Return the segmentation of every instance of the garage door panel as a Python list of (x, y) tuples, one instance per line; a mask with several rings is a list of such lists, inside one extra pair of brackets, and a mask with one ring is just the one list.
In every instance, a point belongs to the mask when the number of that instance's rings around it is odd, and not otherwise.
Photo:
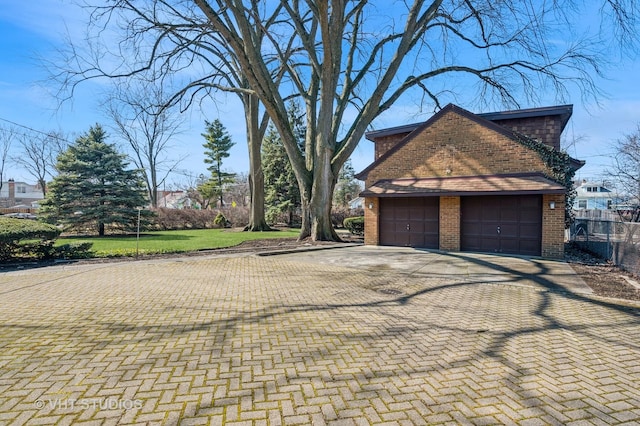
[(526, 255), (536, 256), (540, 255), (540, 243), (538, 240), (532, 241), (534, 240), (521, 240), (519, 245), (520, 253)]
[(516, 223), (508, 223), (502, 222), (499, 226), (500, 230), (499, 235), (504, 238), (517, 238), (520, 233), (520, 226)]
[(500, 221), (503, 225), (507, 223), (513, 223), (517, 224), (520, 220), (520, 216), (519, 211), (511, 208), (503, 210), (502, 209), (500, 216)]
[(462, 197), (461, 202), (461, 250), (507, 253), (512, 254), (540, 255), (541, 251), (542, 209), (542, 196), (494, 196)]
[(525, 223), (520, 225), (520, 236), (523, 238), (527, 238), (534, 239), (538, 238), (538, 235), (540, 231), (539, 224), (527, 223)]
[(397, 198), (380, 198), (380, 217), (379, 228), (381, 245), (408, 246), (426, 248), (439, 248), (439, 197), (399, 197)]
[(481, 238), (478, 238), (479, 242), (480, 250), (478, 251), (489, 252), (499, 252), (500, 244), (500, 240), (496, 237), (485, 237)]
[(424, 233), (425, 231), (425, 225), (424, 221), (415, 220), (412, 220), (408, 221), (411, 233)]
[(521, 212), (520, 219), (520, 223), (539, 224), (540, 222), (539, 211), (540, 213), (540, 206), (538, 206), (536, 211), (532, 211), (525, 209), (524, 208)]

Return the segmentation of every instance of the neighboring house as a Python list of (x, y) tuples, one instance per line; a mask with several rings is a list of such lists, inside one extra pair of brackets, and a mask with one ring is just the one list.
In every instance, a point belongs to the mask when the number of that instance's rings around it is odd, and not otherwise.
[[(551, 172), (536, 149), (545, 144), (556, 150), (560, 149), (560, 136), (572, 114), (571, 105), (482, 114), (475, 114), (450, 104), (423, 123), (369, 132), (365, 137), (375, 143), (375, 161), (355, 177), (365, 180), (365, 189), (360, 195), (365, 197), (365, 244), (420, 247), (450, 251), (469, 251), (516, 254), (561, 258), (564, 252), (565, 202), (566, 188), (549, 178)], [(581, 161), (571, 159), (571, 167), (576, 170), (585, 164)]]
[(177, 209), (189, 209), (193, 208), (197, 209), (201, 208), (198, 202), (190, 198), (187, 191), (158, 191), (158, 207), (164, 208)]
[(41, 186), (39, 185), (32, 185), (25, 182), (15, 181), (11, 179), (3, 183), (0, 192), (0, 207), (6, 208), (15, 207), (19, 205), (25, 208), (33, 207), (37, 207), (38, 202), (44, 198)]
[(610, 210), (614, 204), (620, 203), (620, 201), (614, 192), (607, 188), (602, 184), (583, 180), (580, 185), (576, 187), (576, 195), (573, 208), (577, 210)]
[(353, 199), (348, 202), (349, 208), (350, 209), (352, 210), (363, 209), (364, 205), (364, 198), (359, 196)]

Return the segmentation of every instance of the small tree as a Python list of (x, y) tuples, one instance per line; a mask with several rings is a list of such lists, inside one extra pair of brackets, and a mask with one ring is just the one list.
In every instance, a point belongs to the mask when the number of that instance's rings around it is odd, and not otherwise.
[(334, 196), (333, 200), (334, 206), (342, 207), (344, 208), (348, 207), (351, 200), (357, 197), (362, 190), (360, 183), (355, 177), (355, 171), (350, 160), (347, 160), (341, 169), (339, 174), (334, 192)]
[(127, 170), (126, 156), (117, 152), (114, 146), (106, 143), (106, 134), (100, 125), (96, 125), (85, 134), (77, 139), (65, 152), (58, 156), (57, 167), (60, 173), (50, 184), (47, 196), (41, 205), (41, 215), (48, 222), (62, 224), (69, 227), (94, 226), (100, 236), (105, 235), (105, 225), (117, 225), (129, 230), (136, 229), (138, 210), (146, 204), (144, 184), (137, 170)]
[(213, 185), (220, 203), (220, 208), (224, 205), (223, 196), (223, 190), (225, 185), (234, 181), (235, 174), (222, 171), (223, 159), (229, 157), (229, 150), (235, 145), (222, 123), (217, 119), (212, 122), (205, 121), (206, 128), (206, 132), (201, 135), (207, 140), (203, 146), (205, 149), (205, 164), (211, 164), (207, 169), (211, 172), (212, 178), (209, 185)]
[(218, 198), (220, 194), (218, 183), (214, 178), (207, 179), (209, 180), (204, 181), (198, 185), (195, 192), (197, 193), (196, 198), (200, 204), (203, 209), (208, 209), (210, 206), (212, 201)]

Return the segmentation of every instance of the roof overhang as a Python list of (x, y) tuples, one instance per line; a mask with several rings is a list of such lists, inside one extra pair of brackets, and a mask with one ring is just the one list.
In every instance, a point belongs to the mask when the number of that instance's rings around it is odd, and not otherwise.
[(360, 193), (360, 196), (369, 197), (418, 197), (441, 196), (467, 196), (490, 195), (525, 195), (548, 194), (565, 194), (565, 187), (539, 173), (522, 174), (496, 175), (453, 177), (418, 178), (387, 179), (378, 181)]

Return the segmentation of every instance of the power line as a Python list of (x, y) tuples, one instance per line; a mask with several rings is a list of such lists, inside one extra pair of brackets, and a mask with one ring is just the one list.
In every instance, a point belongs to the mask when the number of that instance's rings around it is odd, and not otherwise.
[[(42, 135), (59, 140), (68, 144), (72, 144), (66, 138), (61, 137), (54, 133), (47, 133), (33, 128), (13, 121), (11, 120), (0, 117), (0, 121), (3, 121), (15, 126), (17, 126)], [(25, 133), (20, 134), (24, 136), (30, 136)]]

